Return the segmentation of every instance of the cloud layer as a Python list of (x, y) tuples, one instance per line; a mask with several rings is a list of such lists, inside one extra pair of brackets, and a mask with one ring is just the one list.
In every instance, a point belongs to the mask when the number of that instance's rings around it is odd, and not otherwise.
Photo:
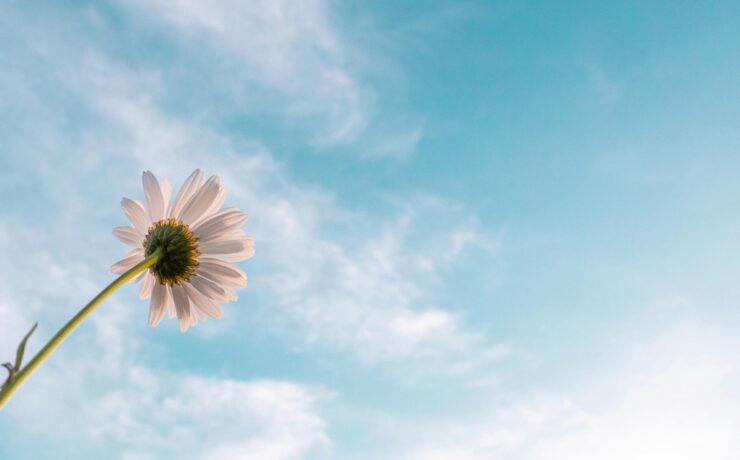
[[(43, 324), (31, 343), (32, 350), (109, 279), (109, 275), (91, 267), (106, 267), (121, 254), (109, 232), (124, 219), (116, 205), (121, 195), (140, 196), (139, 170), (150, 169), (179, 181), (196, 167), (220, 174), (230, 190), (229, 204), (246, 209), (252, 216), (249, 230), (256, 237), (260, 263), (250, 283), (259, 304), (233, 309), (219, 326), (207, 325), (199, 334), (217, 348), (219, 337), (238, 343), (240, 335), (260, 328), (292, 350), (339, 356), (362, 365), (404, 361), (421, 368), (422, 362), (471, 362), (469, 354), (485, 342), (457, 313), (434, 303), (429, 292), (441, 285), (444, 269), (473, 246), (493, 254), (495, 245), (479, 229), (473, 216), (454, 204), (422, 195), (384, 204), (391, 213), (380, 216), (346, 207), (329, 190), (296, 181), (261, 142), (242, 138), (237, 142), (205, 123), (201, 124), (166, 108), (168, 71), (129, 64), (63, 27), (45, 27), (44, 19), (35, 17), (4, 48), (13, 65), (2, 70), (7, 127), (3, 132), (12, 153), (3, 160), (6, 170), (38, 187), (21, 199), (25, 207), (39, 210), (27, 214), (22, 208), (8, 210), (0, 219), (7, 236), (1, 250), (18, 264), (4, 269), (1, 294), (3, 309), (0, 336), (4, 350), (14, 348), (18, 333), (40, 318)], [(332, 446), (320, 406), (330, 389), (293, 381), (209, 376), (155, 366), (167, 346), (146, 334), (145, 307), (123, 293), (100, 310), (45, 366), (8, 408), (2, 431), (13, 430), (13, 439), (0, 452), (20, 452), (33, 436), (44, 436), (33, 450), (38, 459), (103, 451), (127, 460), (169, 457), (200, 459), (234, 458), (293, 459), (325, 454)], [(312, 135), (316, 143), (352, 142), (364, 128), (369, 114), (358, 84), (342, 64), (344, 50), (327, 24), (325, 4), (308, 2), (298, 11), (273, 3), (209, 17), (197, 13), (198, 4), (185, 4), (175, 12), (163, 3), (154, 5), (158, 14), (188, 40), (203, 37), (214, 47), (236, 55), (245, 87), (271, 88), (286, 113), (300, 119), (319, 119)], [(447, 214), (447, 223), (420, 239), (412, 238), (428, 219)], [(30, 20), (30, 12), (6, 7), (6, 22)], [(271, 32), (262, 42), (244, 41), (244, 28)], [(93, 10), (82, 17), (96, 28), (106, 20)], [(49, 71), (26, 79), (42, 61)], [(61, 426), (55, 420), (74, 418), (78, 424)], [(45, 98), (35, 88), (53, 88)], [(15, 184), (9, 181), (3, 187), (11, 194)], [(72, 120), (60, 119), (59, 113), (71, 113)], [(239, 101), (251, 111), (251, 101)]]

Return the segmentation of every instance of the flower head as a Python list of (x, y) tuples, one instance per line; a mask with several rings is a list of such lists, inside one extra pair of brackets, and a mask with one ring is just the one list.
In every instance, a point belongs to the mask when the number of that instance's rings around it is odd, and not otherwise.
[(126, 257), (112, 266), (112, 272), (119, 274), (124, 273), (156, 251), (161, 250), (162, 255), (156, 263), (132, 281), (141, 281), (140, 298), (145, 299), (151, 297), (149, 323), (155, 327), (167, 311), (170, 317), (178, 316), (180, 329), (184, 332), (191, 325), (210, 317), (220, 319), (223, 314), (219, 304), (238, 299), (234, 288), (246, 286), (247, 274), (231, 263), (249, 259), (254, 253), (253, 240), (240, 229), (248, 217), (236, 208), (228, 208), (219, 212), (227, 194), (216, 175), (205, 181), (203, 172), (197, 169), (187, 179), (171, 205), (172, 188), (166, 177), (160, 183), (150, 171), (143, 172), (143, 183), (147, 206), (139, 201), (125, 198), (120, 203), (132, 226), (116, 227), (112, 234), (123, 242), (135, 247)]

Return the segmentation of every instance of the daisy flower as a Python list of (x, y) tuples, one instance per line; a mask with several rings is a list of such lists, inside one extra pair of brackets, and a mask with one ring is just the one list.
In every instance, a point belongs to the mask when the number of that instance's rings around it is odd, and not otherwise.
[(141, 281), (140, 298), (145, 299), (151, 297), (149, 323), (156, 327), (167, 311), (170, 317), (178, 316), (180, 329), (184, 332), (192, 325), (209, 317), (220, 319), (223, 314), (219, 304), (238, 299), (234, 288), (246, 287), (247, 275), (232, 263), (253, 257), (253, 239), (240, 230), (248, 216), (234, 207), (219, 211), (227, 194), (216, 175), (204, 182), (204, 174), (197, 169), (187, 179), (171, 205), (172, 187), (166, 178), (159, 182), (150, 171), (143, 172), (143, 186), (146, 198), (146, 206), (139, 201), (123, 198), (121, 205), (132, 225), (114, 229), (113, 234), (121, 241), (134, 247), (127, 257), (112, 266), (112, 271), (120, 276), (109, 284), (63, 326), (26, 365), (22, 366), (26, 342), (35, 329), (35, 325), (21, 341), (17, 349), (15, 363), (3, 363), (9, 374), (0, 388), (0, 409), (61, 343), (115, 291), (129, 281)]
[(150, 171), (143, 172), (143, 185), (146, 202), (124, 198), (120, 204), (132, 225), (114, 228), (113, 235), (121, 241), (134, 247), (125, 258), (112, 266), (112, 273), (124, 274), (160, 248), (163, 254), (156, 263), (132, 280), (141, 283), (139, 294), (141, 299), (150, 298), (149, 324), (157, 326), (166, 312), (172, 317), (177, 316), (181, 332), (209, 317), (219, 319), (224, 315), (219, 305), (238, 299), (234, 289), (246, 286), (247, 278), (246, 273), (233, 264), (254, 256), (253, 240), (239, 228), (247, 221), (247, 215), (235, 208), (220, 209), (226, 197), (226, 190), (221, 186), (219, 177), (213, 176), (206, 180), (202, 171), (196, 170), (186, 180), (171, 204), (172, 188), (166, 177), (160, 183)]

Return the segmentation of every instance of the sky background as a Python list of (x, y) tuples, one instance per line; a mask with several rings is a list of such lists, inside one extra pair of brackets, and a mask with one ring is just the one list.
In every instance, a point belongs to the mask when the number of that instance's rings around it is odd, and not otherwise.
[(110, 231), (127, 222), (118, 204), (123, 196), (142, 200), (141, 171), (149, 169), (179, 186), (195, 167), (220, 176), (230, 193), (225, 204), (248, 212), (247, 232), (255, 238), (256, 256), (242, 264), (250, 280), (220, 321), (209, 321), (182, 334), (170, 319), (153, 329), (147, 325), (148, 305), (131, 285), (120, 290), (67, 340), (0, 413), (0, 458), (335, 460), (736, 459), (740, 448), (740, 243), (740, 84), (740, 5), (729, 2), (379, 2), (312, 0), (163, 0), (47, 2), (6, 0), (0, 3), (0, 281), (0, 361), (10, 361), (23, 334), (38, 320), (28, 351), (32, 354), (113, 277), (109, 267), (127, 252)]

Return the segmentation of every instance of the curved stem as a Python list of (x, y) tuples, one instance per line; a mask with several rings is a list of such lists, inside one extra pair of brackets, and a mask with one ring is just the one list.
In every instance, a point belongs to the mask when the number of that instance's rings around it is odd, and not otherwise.
[(157, 262), (162, 255), (162, 249), (160, 248), (112, 282), (95, 297), (66, 324), (56, 334), (13, 378), (0, 392), (0, 410), (10, 398), (33, 372), (37, 369), (64, 340), (76, 328), (107, 298), (116, 290), (130, 280)]

